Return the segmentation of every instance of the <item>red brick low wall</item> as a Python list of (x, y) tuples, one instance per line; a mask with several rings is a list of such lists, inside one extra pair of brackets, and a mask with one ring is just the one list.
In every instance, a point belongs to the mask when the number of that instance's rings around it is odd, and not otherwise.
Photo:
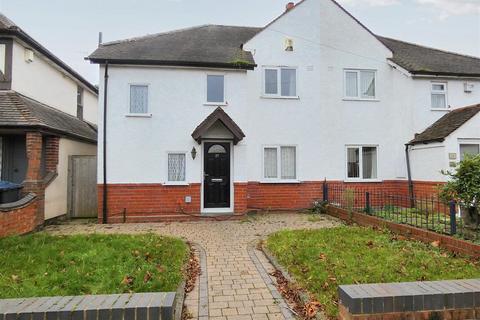
[(328, 209), (328, 214), (346, 221), (351, 221), (363, 226), (371, 226), (389, 229), (392, 232), (417, 240), (427, 243), (438, 241), (440, 247), (444, 248), (454, 253), (458, 253), (480, 258), (480, 245), (445, 235), (403, 224), (399, 224), (361, 213), (353, 212), (351, 219), (349, 212), (346, 210), (330, 206)]
[(35, 230), (37, 226), (36, 222), (38, 206), (38, 199), (34, 197), (31, 201), (17, 208), (14, 208), (10, 210), (0, 210), (0, 238), (8, 236), (25, 234)]
[[(158, 184), (114, 184), (108, 186), (107, 194), (108, 208), (108, 217), (107, 219), (109, 223), (132, 222), (140, 222), (176, 220), (194, 220), (198, 217), (201, 210), (201, 184), (194, 184), (177, 186)], [(246, 183), (235, 183), (234, 188), (235, 192), (234, 199), (235, 214), (241, 215), (247, 212), (247, 187)], [(103, 205), (103, 185), (98, 185), (98, 212), (99, 222), (102, 223)], [(187, 196), (191, 197), (191, 203), (184, 202)]]
[[(108, 214), (110, 222), (145, 222), (159, 220), (189, 220), (198, 216), (201, 210), (201, 184), (197, 183), (184, 186), (169, 186), (161, 184), (113, 184), (108, 186)], [(265, 210), (298, 210), (310, 208), (314, 200), (321, 200), (323, 196), (323, 180), (297, 183), (262, 183), (258, 182), (234, 183), (235, 191), (234, 196), (235, 214), (241, 215), (252, 209)], [(339, 186), (343, 188), (354, 189), (361, 193), (366, 191), (375, 192), (382, 192), (406, 196), (408, 195), (408, 185), (406, 181), (387, 181), (372, 183), (347, 183), (340, 181), (328, 181), (329, 188)], [(435, 183), (425, 183), (415, 182), (419, 189), (436, 193)], [(100, 184), (98, 189), (99, 217), (101, 223), (103, 198), (103, 188)], [(184, 202), (187, 196), (191, 197), (191, 203)], [(364, 201), (363, 197), (358, 199), (359, 203)]]

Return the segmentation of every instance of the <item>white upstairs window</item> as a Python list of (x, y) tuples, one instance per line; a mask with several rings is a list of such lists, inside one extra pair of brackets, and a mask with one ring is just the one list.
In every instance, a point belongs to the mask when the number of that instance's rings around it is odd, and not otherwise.
[(225, 104), (225, 79), (224, 75), (207, 75), (207, 103), (214, 103)]
[(297, 72), (296, 68), (286, 67), (269, 67), (264, 69), (264, 88), (263, 92), (264, 96), (269, 97), (292, 98), (297, 97)]
[(438, 82), (434, 82), (432, 83), (431, 84), (431, 108), (434, 109), (446, 109), (447, 107), (447, 84), (445, 83)]
[(148, 85), (130, 85), (130, 106), (129, 110), (130, 114), (148, 114)]
[(168, 183), (181, 183), (186, 181), (186, 153), (168, 153)]
[(376, 99), (376, 70), (355, 70), (349, 69), (344, 71), (344, 86), (345, 90), (344, 94), (346, 99), (353, 99), (372, 100)]
[(287, 181), (296, 180), (297, 176), (296, 159), (296, 146), (269, 146), (264, 148), (264, 179), (267, 181)]
[(374, 180), (378, 178), (377, 167), (377, 146), (347, 146), (347, 180)]

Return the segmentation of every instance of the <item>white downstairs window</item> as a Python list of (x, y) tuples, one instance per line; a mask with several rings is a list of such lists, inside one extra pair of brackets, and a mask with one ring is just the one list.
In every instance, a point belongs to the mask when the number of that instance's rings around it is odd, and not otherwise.
[(266, 67), (264, 70), (264, 87), (263, 94), (265, 97), (290, 98), (297, 98), (297, 72), (296, 68), (288, 67)]
[(378, 178), (377, 159), (377, 146), (347, 146), (347, 159), (346, 164), (347, 168), (347, 180), (374, 180)]
[(296, 146), (268, 146), (264, 148), (264, 179), (267, 181), (289, 181), (297, 179), (296, 156)]
[(460, 159), (461, 161), (464, 160), (466, 155), (474, 156), (480, 154), (480, 144), (476, 143), (463, 143), (459, 145), (460, 153)]
[(434, 82), (432, 83), (431, 84), (431, 108), (434, 109), (446, 109), (447, 107), (447, 85), (446, 83), (438, 82)]
[(186, 153), (168, 153), (168, 183), (186, 183)]
[(346, 69), (344, 72), (344, 86), (345, 90), (344, 95), (346, 99), (372, 100), (376, 99), (376, 70), (362, 70)]

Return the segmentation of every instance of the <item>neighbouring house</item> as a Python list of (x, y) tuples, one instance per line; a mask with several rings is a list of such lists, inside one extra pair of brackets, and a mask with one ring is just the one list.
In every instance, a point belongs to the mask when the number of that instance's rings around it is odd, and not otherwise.
[(447, 177), (439, 171), (440, 169), (447, 170), (453, 170), (458, 163), (458, 161), (463, 159), (466, 154), (473, 155), (480, 154), (480, 104), (476, 105), (455, 109), (447, 113), (424, 131), (416, 136), (409, 144), (412, 147), (410, 152), (412, 164), (412, 173), (417, 180), (426, 181), (446, 181)]
[[(445, 180), (437, 173), (448, 165), (445, 156), (458, 162), (463, 142), (480, 138), (478, 122), (457, 123), (459, 128), (441, 143), (458, 146), (441, 152), (441, 160), (433, 159), (438, 153), (422, 156), (417, 150), (422, 146), (411, 139), (437, 121), (437, 127), (449, 126), (449, 118), (467, 109), (456, 109), (480, 102), (480, 59), (377, 36), (333, 0), (304, 0), (297, 4), (289, 3), (283, 14), (263, 28), (207, 25), (101, 44), (88, 58), (100, 66), (100, 128), (106, 120), (105, 130), (99, 130), (99, 219), (104, 222), (177, 220), (222, 214), (243, 214), (252, 209), (290, 210), (310, 207), (313, 199), (322, 198), (322, 181), (347, 185), (352, 188), (372, 188), (401, 193), (409, 192), (409, 172), (415, 191), (433, 193), (436, 185)], [(408, 170), (406, 158), (410, 158), (412, 170)]]
[[(98, 89), (26, 33), (5, 16), (0, 14), (0, 177), (6, 189), (0, 188), (0, 193), (4, 195), (13, 186), (23, 187), (19, 195), (13, 198), (7, 197), (0, 203), (0, 236), (31, 231), (48, 220), (66, 215), (70, 204), (69, 186), (68, 181), (72, 178), (71, 165), (72, 157), (86, 155), (96, 157)], [(96, 179), (96, 164), (87, 175), (92, 176)], [(93, 197), (92, 206), (96, 212), (96, 197)]]

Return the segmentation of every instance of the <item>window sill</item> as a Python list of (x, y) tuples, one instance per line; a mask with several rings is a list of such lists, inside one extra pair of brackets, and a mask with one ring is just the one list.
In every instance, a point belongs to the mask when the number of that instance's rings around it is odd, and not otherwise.
[(261, 180), (260, 183), (263, 184), (299, 184), (302, 182), (299, 180)]
[(216, 102), (218, 103), (212, 102), (207, 102), (202, 105), (207, 106), (228, 106), (228, 103), (226, 102)]
[(379, 183), (383, 182), (382, 180), (378, 179), (346, 179), (345, 178), (344, 183)]
[(167, 186), (189, 186), (189, 183), (185, 182), (166, 182), (162, 185)]
[(369, 102), (380, 102), (380, 100), (378, 99), (370, 99), (354, 98), (350, 98), (346, 97), (341, 100), (346, 101), (352, 101)]
[(276, 99), (293, 100), (298, 100), (301, 98), (298, 96), (276, 96), (262, 95), (261, 98), (264, 99)]
[(430, 111), (439, 111), (444, 112), (448, 112), (451, 110), (448, 108), (430, 108)]
[(136, 118), (151, 118), (152, 116), (151, 112), (150, 114), (142, 114), (128, 113), (130, 114), (126, 114), (125, 117)]

